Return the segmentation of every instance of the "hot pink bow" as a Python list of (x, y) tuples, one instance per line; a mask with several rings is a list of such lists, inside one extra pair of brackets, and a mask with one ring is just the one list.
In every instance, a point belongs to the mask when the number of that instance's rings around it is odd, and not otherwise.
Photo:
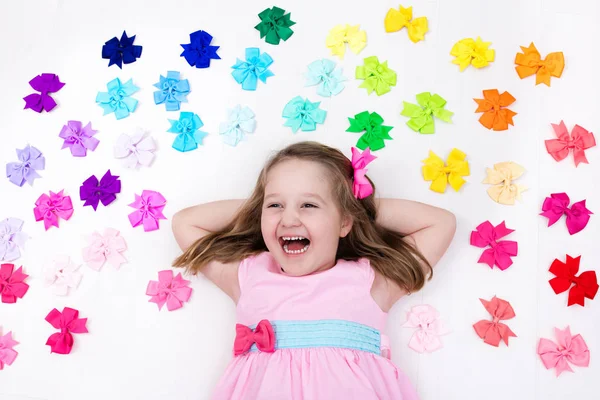
[(578, 125), (575, 125), (570, 135), (563, 121), (561, 121), (559, 125), (551, 124), (558, 139), (545, 140), (546, 148), (548, 152), (556, 161), (560, 161), (564, 159), (568, 156), (570, 149), (572, 149), (576, 168), (579, 163), (589, 163), (585, 155), (585, 150), (596, 145), (594, 135), (590, 132)]
[(368, 147), (361, 153), (357, 148), (351, 147), (352, 155), (352, 166), (354, 170), (353, 189), (354, 196), (359, 199), (362, 199), (369, 196), (373, 193), (373, 187), (365, 175), (366, 175), (367, 170), (365, 169), (368, 164), (377, 158), (370, 153), (370, 149)]
[(165, 303), (167, 304), (167, 310), (172, 311), (181, 308), (184, 302), (188, 301), (191, 295), (192, 289), (188, 286), (190, 281), (183, 279), (180, 272), (173, 278), (173, 270), (164, 270), (158, 272), (158, 281), (150, 281), (148, 284), (146, 294), (152, 296), (149, 301), (157, 304), (160, 311)]
[(12, 339), (12, 332), (9, 332), (4, 335), (0, 335), (0, 370), (4, 369), (4, 365), (11, 365), (16, 358), (18, 354), (12, 347), (19, 343)]
[(51, 346), (51, 353), (64, 354), (70, 354), (74, 341), (72, 333), (87, 333), (88, 331), (85, 325), (87, 321), (87, 318), (78, 318), (79, 311), (68, 307), (64, 307), (63, 312), (59, 312), (55, 307), (45, 318), (53, 327), (61, 331), (51, 335), (45, 344)]
[(407, 321), (402, 325), (405, 327), (414, 328), (418, 328), (412, 336), (408, 344), (410, 348), (420, 353), (428, 352), (432, 352), (442, 347), (442, 342), (439, 336), (449, 333), (440, 319), (440, 314), (435, 308), (430, 305), (418, 305), (412, 307), (407, 314)]
[(14, 272), (14, 264), (0, 264), (0, 292), (2, 303), (16, 303), (16, 298), (23, 298), (29, 288), (29, 285), (23, 281), (29, 276), (22, 272), (22, 267), (20, 267)]
[(568, 363), (583, 367), (588, 367), (590, 359), (590, 353), (584, 340), (580, 334), (572, 336), (568, 325), (563, 331), (555, 327), (555, 334), (558, 341), (558, 345), (549, 339), (541, 338), (539, 342), (537, 351), (546, 369), (556, 368), (556, 377), (565, 371), (573, 372)]
[(539, 214), (546, 217), (549, 219), (548, 226), (550, 226), (557, 222), (565, 213), (566, 217), (566, 223), (568, 231), (571, 235), (577, 233), (585, 228), (590, 218), (591, 211), (586, 208), (585, 204), (586, 200), (582, 200), (575, 203), (569, 208), (570, 199), (566, 193), (555, 193), (545, 199), (542, 208), (543, 212)]
[(507, 320), (515, 317), (514, 311), (509, 302), (494, 296), (492, 300), (488, 301), (481, 299), (480, 300), (488, 312), (492, 315), (493, 319), (492, 321), (482, 320), (473, 325), (474, 328), (479, 337), (484, 339), (485, 343), (498, 347), (501, 340), (503, 340), (508, 347), (509, 337), (517, 337), (505, 323), (498, 322), (501, 320)]
[(477, 263), (486, 263), (492, 269), (495, 263), (501, 270), (505, 270), (513, 264), (511, 257), (518, 255), (518, 245), (516, 241), (499, 241), (497, 240), (515, 231), (506, 227), (504, 221), (495, 227), (488, 221), (486, 221), (477, 226), (476, 230), (471, 232), (470, 241), (471, 245), (481, 248), (490, 247), (489, 249), (484, 250)]
[(94, 232), (88, 239), (90, 246), (83, 248), (83, 259), (89, 267), (97, 271), (107, 262), (118, 269), (122, 263), (127, 262), (127, 259), (120, 253), (127, 249), (126, 243), (123, 237), (119, 235), (119, 231), (111, 228), (105, 228), (104, 235)]
[(150, 190), (143, 190), (141, 197), (135, 193), (135, 201), (128, 205), (137, 209), (137, 210), (129, 214), (128, 217), (132, 226), (135, 227), (143, 223), (144, 231), (151, 231), (159, 229), (159, 219), (166, 219), (162, 212), (166, 204), (166, 200), (162, 194), (158, 192)]
[(254, 343), (260, 351), (271, 353), (275, 351), (275, 335), (271, 323), (267, 320), (261, 320), (254, 330), (242, 324), (236, 324), (236, 337), (234, 343), (234, 355), (237, 356), (242, 354), (248, 351)]
[(73, 208), (70, 196), (63, 195), (63, 189), (57, 193), (50, 192), (50, 196), (43, 194), (36, 201), (36, 206), (33, 211), (36, 221), (44, 220), (44, 225), (46, 231), (52, 226), (59, 227), (58, 221), (59, 217), (67, 221), (73, 215)]

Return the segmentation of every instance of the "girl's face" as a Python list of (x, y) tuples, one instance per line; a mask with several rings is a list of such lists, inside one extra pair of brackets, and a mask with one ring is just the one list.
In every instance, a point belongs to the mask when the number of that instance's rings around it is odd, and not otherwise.
[(343, 218), (332, 196), (332, 189), (326, 177), (326, 169), (316, 162), (293, 159), (279, 163), (268, 172), (262, 211), (261, 224), (262, 236), (269, 251), (285, 273), (294, 276), (301, 276), (326, 270), (335, 265), (339, 238), (347, 235), (352, 225), (350, 218)]

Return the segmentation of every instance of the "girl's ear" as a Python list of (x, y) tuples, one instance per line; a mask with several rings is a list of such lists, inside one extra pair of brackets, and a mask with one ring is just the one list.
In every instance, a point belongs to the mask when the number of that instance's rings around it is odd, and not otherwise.
[(348, 235), (351, 230), (353, 223), (353, 219), (351, 216), (347, 216), (342, 218), (342, 224), (340, 230), (340, 237), (344, 237)]

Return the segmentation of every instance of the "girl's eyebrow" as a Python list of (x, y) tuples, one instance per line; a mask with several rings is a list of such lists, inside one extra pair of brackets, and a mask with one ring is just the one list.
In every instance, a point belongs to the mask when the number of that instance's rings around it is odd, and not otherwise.
[[(325, 203), (324, 199), (320, 196), (318, 194), (312, 193), (303, 193), (302, 196), (308, 197), (315, 198), (319, 200), (324, 203)], [(272, 197), (276, 197), (279, 196), (279, 193), (272, 193), (266, 196), (265, 196), (264, 200), (267, 200)]]

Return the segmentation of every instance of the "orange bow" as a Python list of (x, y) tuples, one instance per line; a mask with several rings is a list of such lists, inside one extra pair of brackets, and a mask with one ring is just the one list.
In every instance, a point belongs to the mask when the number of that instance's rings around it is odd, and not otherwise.
[(532, 42), (529, 47), (520, 46), (523, 52), (523, 53), (516, 53), (515, 64), (518, 64), (515, 68), (518, 74), (521, 79), (536, 74), (536, 85), (543, 83), (550, 87), (550, 78), (553, 76), (559, 79), (564, 69), (564, 56), (562, 52), (555, 52), (548, 54), (546, 58), (542, 60), (540, 54)]
[(506, 91), (500, 95), (497, 89), (483, 90), (484, 99), (473, 99), (477, 102), (478, 106), (476, 113), (483, 112), (483, 114), (479, 120), (482, 125), (489, 129), (492, 129), (496, 131), (507, 130), (509, 124), (514, 126), (512, 117), (518, 114), (507, 108), (504, 108), (515, 102), (516, 100), (511, 94)]

